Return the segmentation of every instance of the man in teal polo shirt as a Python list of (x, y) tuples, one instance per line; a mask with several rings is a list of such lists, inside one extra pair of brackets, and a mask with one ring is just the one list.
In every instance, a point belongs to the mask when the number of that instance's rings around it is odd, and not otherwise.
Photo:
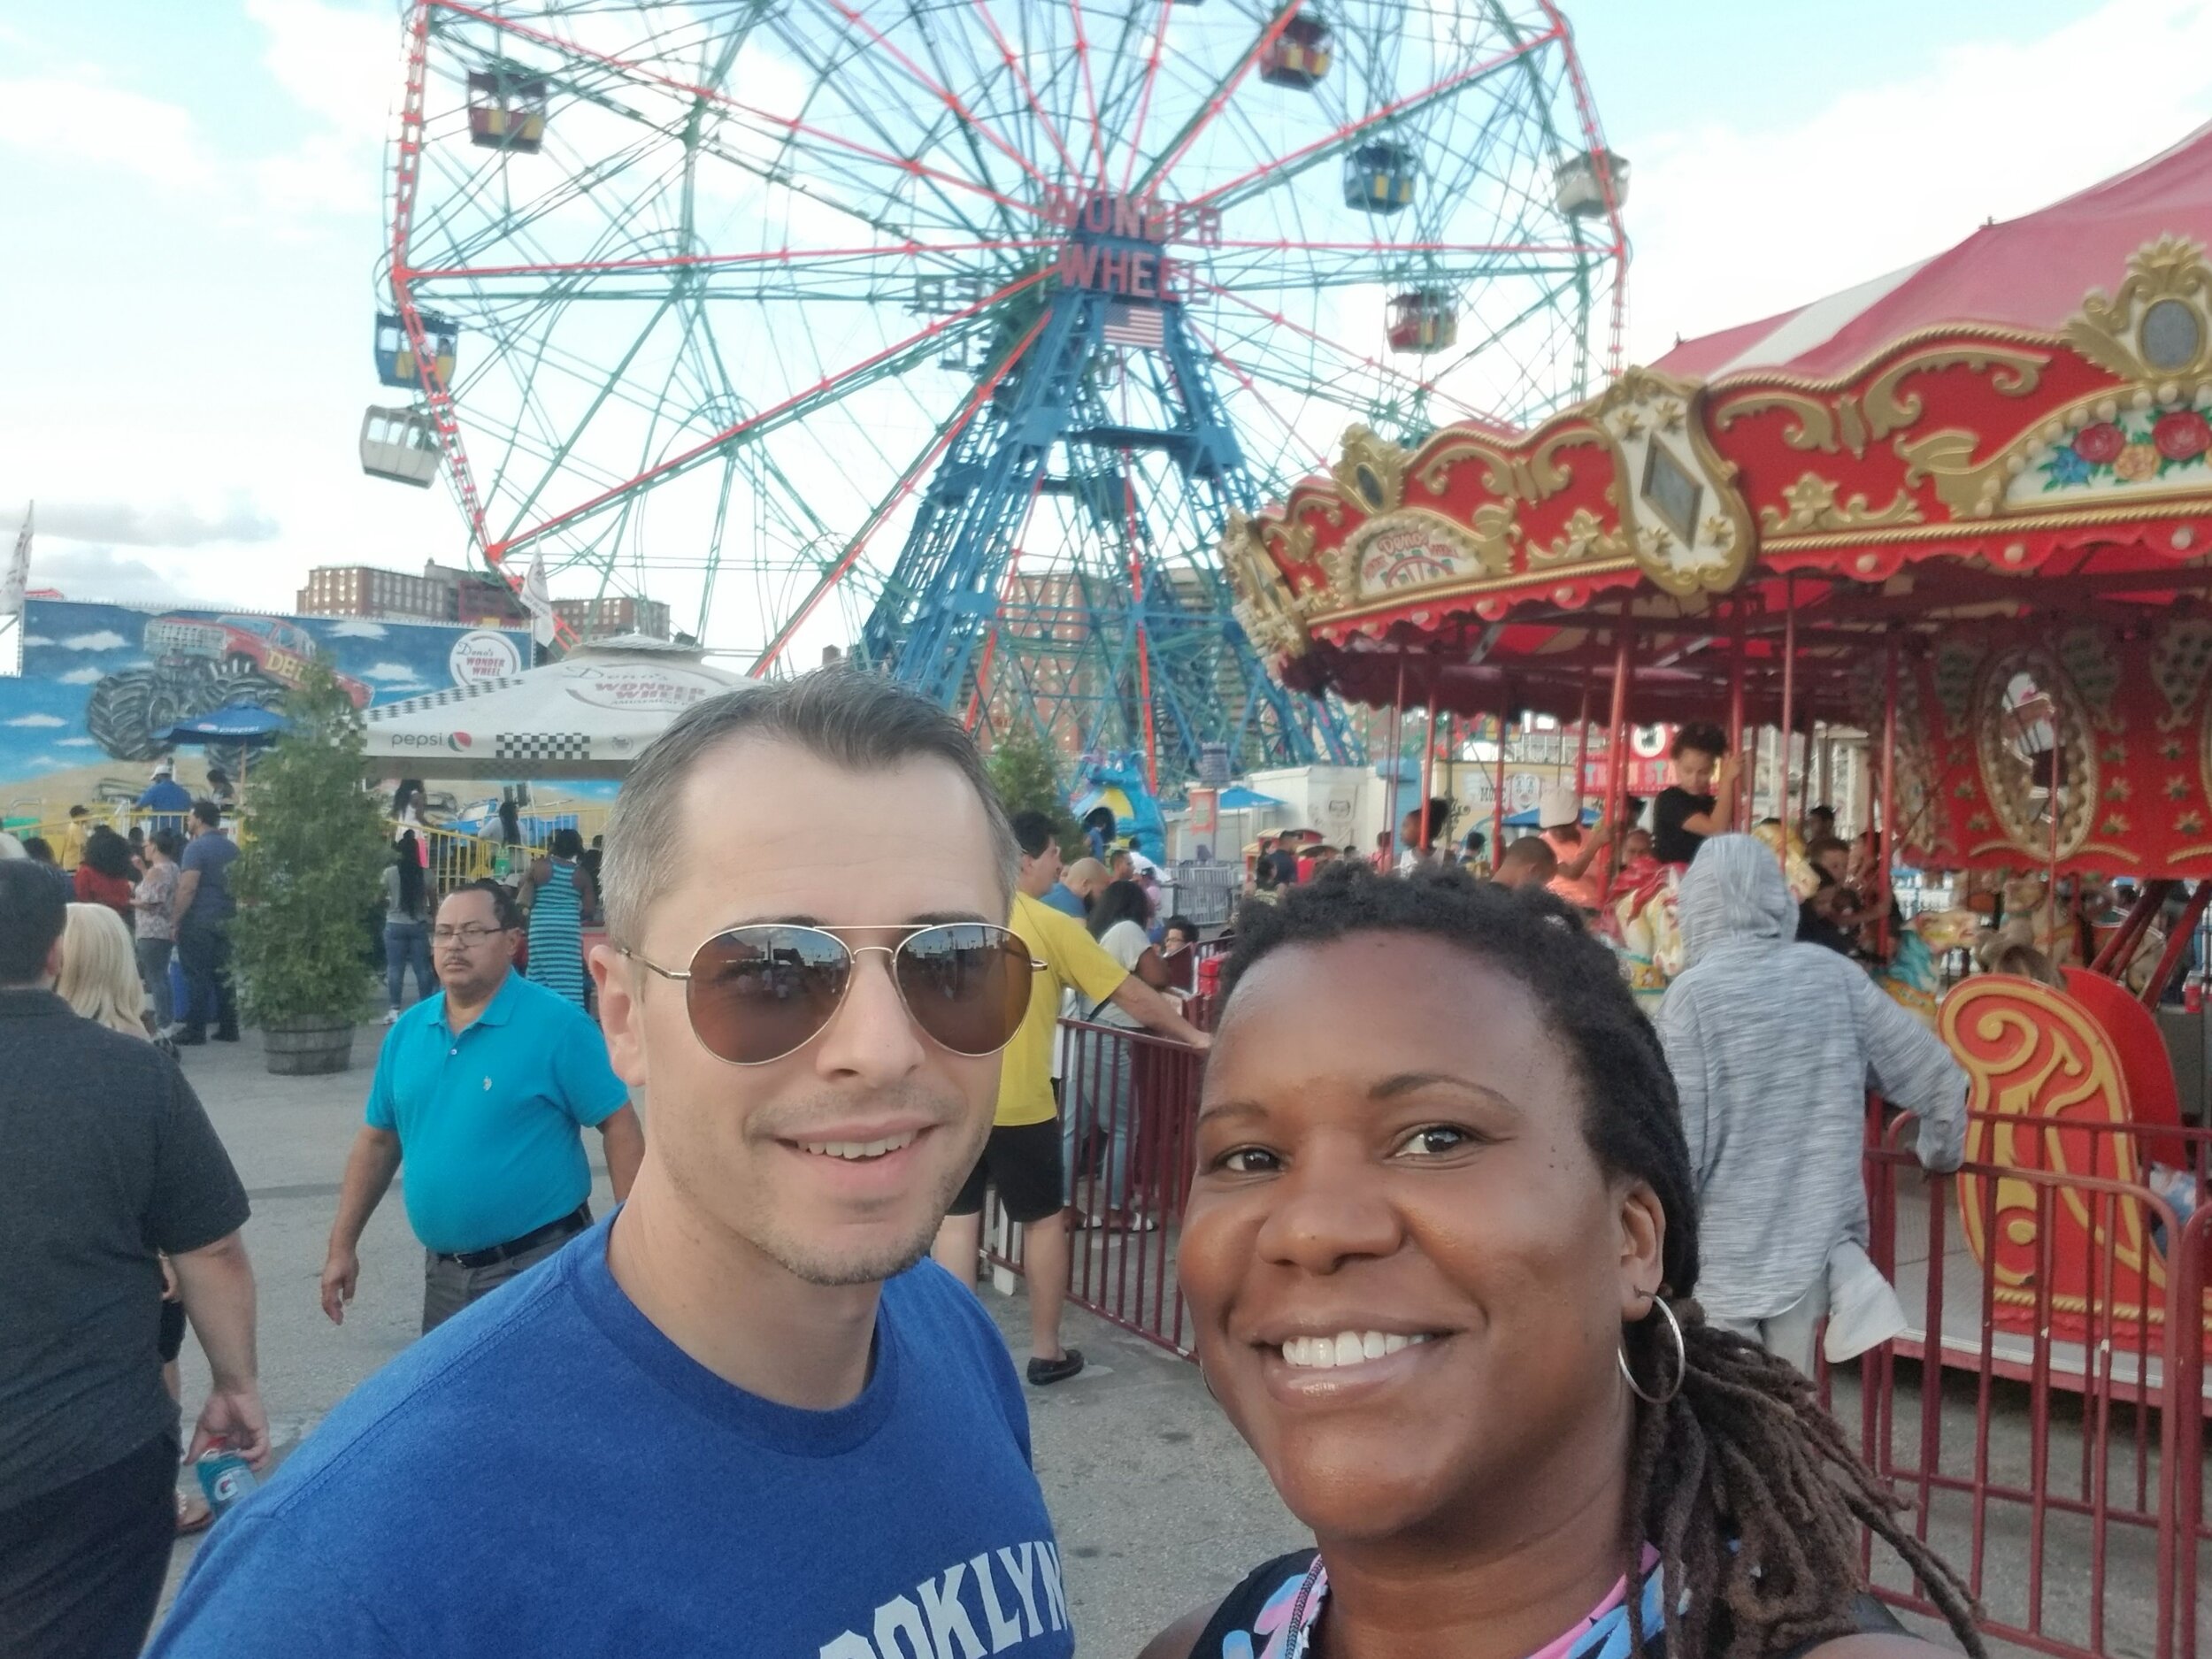
[(360, 1234), (405, 1156), (404, 1199), (411, 1225), (426, 1249), (423, 1332), (543, 1259), (589, 1225), (590, 1171), (580, 1129), (599, 1129), (616, 1201), (625, 1199), (643, 1154), (643, 1134), (625, 1085), (612, 1071), (600, 1028), (566, 1000), (513, 972), (512, 959), (523, 923), (511, 894), (494, 882), (457, 887), (440, 906), (431, 936), (442, 990), (406, 1012), (387, 1034), (367, 1102), (365, 1122), (349, 1157), (320, 1283), (323, 1310), (338, 1324), (357, 1287)]

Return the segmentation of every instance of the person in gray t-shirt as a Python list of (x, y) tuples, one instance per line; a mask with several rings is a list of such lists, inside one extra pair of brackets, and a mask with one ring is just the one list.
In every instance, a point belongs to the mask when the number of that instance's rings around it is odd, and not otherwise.
[(0, 862), (0, 1653), (60, 1659), (136, 1654), (151, 1623), (175, 1536), (179, 1409), (162, 1382), (158, 1340), (165, 1254), (214, 1379), (189, 1446), (193, 1456), (219, 1440), (263, 1465), (270, 1440), (256, 1374), (254, 1281), (239, 1231), (249, 1215), (245, 1192), (197, 1099), (173, 1062), (149, 1042), (79, 1017), (50, 989), (58, 969), (66, 903), (46, 873), (25, 861)]

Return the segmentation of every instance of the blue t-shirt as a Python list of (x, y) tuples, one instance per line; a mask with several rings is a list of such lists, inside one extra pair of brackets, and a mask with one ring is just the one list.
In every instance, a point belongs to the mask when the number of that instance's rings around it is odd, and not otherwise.
[(733, 1387), (686, 1356), (641, 1314), (608, 1272), (604, 1221), (549, 1261), (438, 1328), (356, 1390), (259, 1492), (217, 1525), (146, 1659), (932, 1659), (935, 1655), (1067, 1659), (1073, 1650), (1056, 1543), (1030, 1461), (1025, 1409), (1002, 1340), (973, 1296), (928, 1261), (884, 1286), (870, 1381), (849, 1406), (820, 1413), (776, 1405)]
[(414, 1233), (430, 1250), (473, 1251), (511, 1240), (569, 1213), (588, 1198), (592, 1179), (580, 1126), (595, 1126), (628, 1102), (628, 1087), (612, 1071), (600, 1027), (567, 1000), (512, 972), (482, 1012), (457, 1035), (446, 1024), (443, 991), (410, 1008), (386, 1034), (366, 1104), (367, 1125), (399, 1134), (405, 1206)]
[(1081, 898), (1063, 884), (1056, 883), (1040, 901), (1044, 904), (1079, 921), (1084, 919), (1087, 914)]
[(196, 922), (222, 922), (234, 914), (235, 902), (227, 887), (229, 868), (240, 855), (239, 846), (219, 832), (211, 831), (197, 834), (185, 846), (179, 861), (181, 872), (198, 872), (198, 882), (185, 917)]

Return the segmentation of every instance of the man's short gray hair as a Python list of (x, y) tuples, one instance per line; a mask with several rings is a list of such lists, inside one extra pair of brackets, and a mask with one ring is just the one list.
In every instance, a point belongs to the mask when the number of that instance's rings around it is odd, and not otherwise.
[[(887, 770), (913, 759), (940, 759), (958, 770), (983, 805), (992, 865), (1010, 893), (1020, 856), (1008, 819), (971, 735), (951, 714), (899, 684), (869, 672), (838, 664), (785, 680), (737, 688), (692, 705), (657, 738), (626, 777), (608, 820), (601, 872), (609, 934), (617, 944), (636, 945), (650, 899), (672, 882), (679, 863), (682, 790), (703, 757), (733, 740), (749, 736), (785, 742), (845, 770), (860, 772)], [(887, 800), (885, 832), (893, 833), (896, 804)]]

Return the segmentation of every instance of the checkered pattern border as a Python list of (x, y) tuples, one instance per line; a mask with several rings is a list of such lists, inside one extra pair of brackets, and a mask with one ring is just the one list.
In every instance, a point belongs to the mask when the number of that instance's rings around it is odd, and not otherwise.
[(520, 676), (511, 676), (459, 686), (372, 708), (366, 713), (366, 721), (373, 725), (408, 715), (495, 693), (523, 683)]
[(587, 761), (592, 758), (591, 741), (582, 733), (501, 733), (495, 735), (494, 757), (500, 760)]

